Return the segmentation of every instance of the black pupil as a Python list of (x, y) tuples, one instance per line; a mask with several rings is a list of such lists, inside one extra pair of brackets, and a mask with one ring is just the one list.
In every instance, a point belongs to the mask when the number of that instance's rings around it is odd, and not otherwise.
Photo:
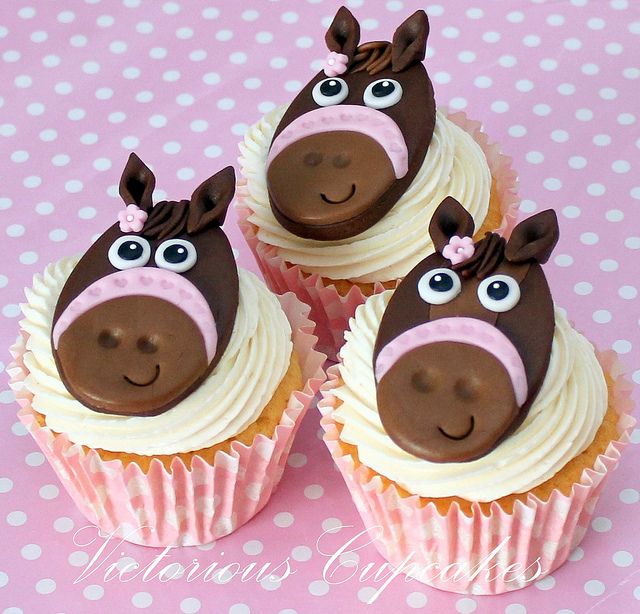
[(332, 79), (323, 82), (320, 86), (320, 90), (321, 94), (327, 97), (337, 96), (342, 90), (342, 86), (340, 82), (336, 80)]
[(446, 292), (452, 289), (453, 285), (453, 280), (451, 276), (445, 273), (438, 273), (432, 277), (429, 281), (429, 285), (431, 289), (437, 292)]
[(186, 247), (182, 245), (177, 244), (168, 246), (164, 251), (164, 259), (168, 262), (174, 264), (178, 264), (183, 262), (187, 259), (188, 255), (188, 251)]
[(508, 284), (503, 281), (495, 281), (490, 284), (487, 289), (487, 293), (490, 298), (497, 301), (502, 300), (508, 296), (509, 292), (509, 288)]
[(142, 245), (135, 241), (125, 241), (118, 249), (118, 256), (124, 260), (131, 261), (137, 260), (142, 256), (143, 250)]
[(391, 94), (395, 89), (394, 84), (389, 81), (385, 80), (377, 83), (373, 86), (371, 91), (374, 96), (379, 98), (387, 96)]

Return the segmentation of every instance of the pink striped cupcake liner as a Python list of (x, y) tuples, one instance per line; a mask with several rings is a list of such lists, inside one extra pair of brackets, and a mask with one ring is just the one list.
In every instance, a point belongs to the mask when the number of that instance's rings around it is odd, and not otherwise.
[(380, 553), (397, 570), (433, 587), (451, 592), (471, 594), (500, 594), (521, 588), (550, 574), (565, 562), (571, 551), (580, 544), (589, 526), (594, 509), (609, 474), (618, 464), (622, 450), (628, 442), (630, 431), (636, 421), (630, 414), (633, 409), (631, 387), (614, 352), (597, 354), (601, 364), (613, 381), (612, 400), (618, 414), (619, 439), (610, 443), (591, 468), (586, 468), (568, 496), (556, 489), (546, 501), (529, 494), (525, 502), (516, 501), (511, 514), (494, 502), (486, 516), (477, 503), (473, 504), (471, 516), (467, 516), (455, 502), (445, 514), (440, 513), (433, 502), (427, 504), (416, 495), (402, 497), (394, 483), (384, 486), (380, 475), (356, 461), (342, 446), (337, 425), (332, 416), (336, 401), (332, 393), (339, 380), (338, 365), (328, 369), (328, 381), (320, 388), (323, 397), (318, 406), (322, 414), (321, 424), (325, 432), (324, 440), (345, 481), (366, 528)]
[(173, 460), (169, 473), (158, 459), (151, 461), (149, 470), (145, 472), (134, 462), (124, 467), (120, 460), (104, 461), (96, 451), (71, 442), (65, 434), (56, 434), (47, 427), (39, 425), (31, 404), (33, 397), (23, 383), (29, 372), (23, 361), (27, 337), (24, 331), (11, 349), (14, 361), (9, 367), (10, 384), (21, 408), (17, 415), (34, 438), (78, 508), (88, 520), (105, 532), (135, 543), (148, 546), (172, 546), (205, 544), (227, 535), (248, 521), (264, 507), (280, 481), (293, 440), (305, 413), (326, 377), (322, 367), (327, 357), (315, 350), (314, 324), (309, 318), (309, 307), (301, 303), (291, 292), (278, 297), (291, 325), (294, 350), (300, 362), (305, 384), (303, 390), (293, 392), (272, 437), (258, 434), (250, 446), (233, 441), (230, 452), (217, 451), (212, 465), (199, 457), (194, 457), (190, 470), (179, 457)]
[[(287, 262), (278, 255), (277, 247), (261, 242), (257, 236), (258, 228), (247, 219), (253, 212), (247, 203), (246, 181), (238, 182), (236, 207), (239, 226), (256, 259), (267, 284), (272, 291), (280, 293), (288, 291), (294, 292), (300, 300), (311, 307), (310, 317), (317, 324), (318, 348), (335, 362), (339, 350), (344, 342), (344, 332), (348, 328), (350, 318), (354, 316), (356, 307), (365, 302), (367, 296), (354, 284), (345, 295), (340, 294), (335, 285), (317, 274), (307, 274), (299, 266)], [(482, 131), (480, 122), (468, 118), (464, 112), (457, 112), (446, 115), (449, 119), (472, 136), (484, 153), (493, 178), (496, 192), (501, 204), (502, 222), (496, 231), (508, 237), (516, 223), (519, 200), (517, 193), (517, 172), (511, 168), (512, 159), (502, 153), (497, 143), (489, 143), (489, 137)], [(379, 293), (387, 289), (380, 283), (374, 283), (373, 294)], [(394, 287), (400, 282), (398, 278)]]

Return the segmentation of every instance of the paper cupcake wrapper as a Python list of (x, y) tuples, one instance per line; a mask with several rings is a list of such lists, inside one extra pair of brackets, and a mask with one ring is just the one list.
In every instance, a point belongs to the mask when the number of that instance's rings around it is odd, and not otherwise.
[[(566, 561), (569, 554), (582, 540), (589, 526), (592, 514), (608, 475), (616, 466), (635, 420), (632, 416), (631, 385), (625, 377), (613, 351), (597, 355), (600, 362), (613, 381), (613, 403), (619, 413), (618, 428), (619, 440), (610, 443), (605, 452), (597, 458), (593, 467), (583, 471), (580, 481), (574, 484), (568, 497), (556, 489), (546, 502), (530, 494), (525, 503), (516, 500), (511, 514), (493, 502), (488, 516), (483, 514), (478, 504), (473, 504), (471, 516), (466, 516), (455, 502), (445, 515), (439, 513), (434, 503), (423, 504), (418, 496), (401, 496), (394, 483), (384, 487), (380, 476), (363, 464), (356, 465), (354, 458), (342, 448), (336, 423), (332, 418), (335, 402), (332, 392), (339, 378), (338, 365), (328, 369), (328, 380), (321, 388), (323, 398), (318, 405), (323, 416), (321, 424), (325, 432), (324, 440), (344, 478), (363, 521), (380, 554), (396, 568), (433, 587), (451, 592), (473, 594), (498, 594), (521, 588), (551, 573)], [(509, 565), (519, 565), (512, 570), (528, 571), (518, 579), (516, 573), (504, 574)], [(542, 572), (534, 578), (537, 569), (536, 559)], [(486, 570), (493, 565), (497, 566), (488, 575)], [(468, 565), (468, 573), (459, 564)], [(413, 572), (408, 563), (414, 563)]]
[[(258, 228), (247, 219), (253, 212), (247, 204), (245, 182), (241, 180), (238, 185), (236, 206), (239, 226), (258, 263), (267, 284), (272, 291), (280, 293), (292, 290), (300, 300), (311, 307), (310, 318), (316, 322), (316, 333), (318, 337), (318, 349), (335, 362), (339, 350), (344, 342), (344, 332), (348, 328), (350, 318), (354, 316), (356, 308), (368, 298), (357, 285), (353, 285), (346, 295), (341, 295), (334, 284), (318, 275), (305, 273), (299, 266), (287, 262), (278, 255), (277, 247), (261, 242), (257, 236)], [(446, 115), (449, 119), (471, 135), (484, 152), (501, 206), (502, 222), (496, 231), (506, 236), (510, 234), (516, 222), (519, 199), (517, 195), (517, 174), (511, 167), (512, 159), (502, 153), (498, 144), (489, 142), (488, 136), (481, 130), (481, 122), (468, 119), (464, 111)], [(380, 283), (375, 283), (372, 293), (378, 293), (387, 289)], [(399, 278), (393, 287), (399, 283)]]
[(212, 465), (198, 457), (193, 458), (191, 470), (178, 457), (173, 460), (169, 473), (158, 459), (152, 461), (148, 472), (144, 472), (135, 462), (124, 467), (120, 460), (103, 461), (95, 449), (87, 449), (70, 441), (66, 435), (53, 433), (48, 427), (38, 425), (32, 403), (33, 396), (23, 385), (28, 372), (23, 361), (26, 337), (22, 335), (11, 349), (14, 361), (8, 369), (11, 386), (21, 407), (18, 416), (37, 442), (81, 512), (104, 532), (116, 535), (134, 543), (150, 546), (172, 546), (205, 544), (227, 535), (248, 521), (265, 506), (283, 474), (287, 457), (301, 420), (326, 377), (322, 367), (326, 357), (315, 350), (314, 324), (308, 317), (309, 309), (291, 293), (278, 297), (291, 325), (294, 350), (300, 361), (305, 388), (292, 394), (272, 437), (257, 435), (250, 447), (238, 442), (232, 442), (230, 453), (217, 451)]

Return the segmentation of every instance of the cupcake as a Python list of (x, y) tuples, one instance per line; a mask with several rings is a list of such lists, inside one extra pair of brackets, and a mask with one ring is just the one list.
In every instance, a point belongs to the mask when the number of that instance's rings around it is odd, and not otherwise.
[(486, 230), (507, 230), (512, 226), (516, 204), (515, 174), (495, 143), (490, 145), (478, 122), (468, 120), (463, 113), (448, 114), (445, 108), (437, 109), (432, 85), (423, 62), (429, 30), (427, 14), (419, 9), (396, 29), (392, 42), (360, 42), (360, 24), (345, 7), (339, 9), (325, 37), (329, 52), (323, 68), (288, 106), (274, 109), (248, 130), (240, 149), (241, 178), (237, 204), (241, 228), (272, 290), (293, 290), (301, 300), (311, 305), (311, 316), (317, 322), (320, 346), (334, 358), (355, 308), (371, 294), (394, 287), (434, 247), (428, 235), (428, 224), (438, 204), (448, 195), (464, 202), (477, 227), (480, 238)]
[(28, 290), (20, 336), (12, 351), (15, 361), (9, 372), (20, 408), (19, 417), (37, 441), (80, 510), (102, 530), (139, 544), (156, 546), (205, 544), (233, 531), (264, 507), (282, 474), (290, 446), (301, 419), (324, 377), (321, 366), (325, 357), (314, 351), (313, 323), (308, 320), (308, 309), (291, 294), (276, 297), (253, 274), (237, 268), (230, 244), (221, 228), (235, 189), (235, 175), (230, 166), (202, 183), (188, 201), (151, 203), (156, 177), (135, 154), (131, 154), (120, 181), (120, 193), (127, 207), (118, 214), (119, 222), (107, 229), (81, 258), (65, 258), (48, 266)]
[(581, 541), (608, 473), (615, 467), (631, 426), (630, 388), (612, 354), (601, 354), (569, 324), (563, 311), (554, 305), (541, 265), (548, 259), (559, 235), (554, 211), (545, 211), (517, 224), (508, 241), (493, 232), (474, 243), (474, 219), (451, 197), (437, 208), (429, 230), (436, 250), (413, 269), (396, 290), (373, 295), (356, 312), (336, 366), (331, 367), (320, 406), (326, 443), (346, 482), (366, 527), (374, 532), (377, 549), (396, 567), (431, 586), (460, 593), (495, 594), (520, 588), (554, 571)]

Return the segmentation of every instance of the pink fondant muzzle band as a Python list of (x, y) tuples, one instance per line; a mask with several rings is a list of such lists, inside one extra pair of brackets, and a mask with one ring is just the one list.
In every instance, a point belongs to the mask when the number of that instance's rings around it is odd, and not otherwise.
[(376, 360), (375, 367), (376, 382), (380, 380), (400, 358), (412, 350), (434, 343), (443, 342), (456, 342), (480, 347), (494, 356), (504, 367), (511, 380), (518, 406), (522, 406), (528, 397), (528, 388), (524, 365), (520, 356), (514, 345), (502, 332), (492, 325), (476, 318), (462, 317), (449, 317), (426, 322), (404, 332), (382, 348)]
[(215, 355), (217, 346), (217, 330), (215, 320), (208, 303), (196, 286), (180, 275), (163, 269), (151, 267), (139, 267), (116, 272), (95, 281), (70, 302), (57, 321), (52, 332), (53, 347), (57, 350), (60, 337), (75, 320), (95, 306), (113, 299), (131, 296), (150, 296), (166, 301), (174, 305), (191, 317), (201, 332), (205, 345), (208, 360), (211, 361)]
[(267, 161), (267, 166), (288, 146), (306, 137), (325, 132), (347, 131), (361, 133), (371, 138), (381, 145), (391, 162), (397, 179), (405, 176), (408, 171), (408, 150), (403, 134), (395, 121), (385, 114), (379, 111), (368, 107), (356, 105), (333, 105), (312, 110), (295, 119), (273, 140)]

